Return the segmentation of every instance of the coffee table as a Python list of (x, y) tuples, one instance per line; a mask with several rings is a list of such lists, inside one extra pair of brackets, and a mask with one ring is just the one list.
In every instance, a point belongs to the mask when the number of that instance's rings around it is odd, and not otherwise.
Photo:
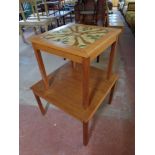
[[(88, 123), (104, 100), (110, 92), (109, 104), (111, 102), (115, 86), (118, 79), (118, 75), (112, 72), (115, 55), (117, 40), (118, 36), (121, 32), (121, 29), (108, 28), (97, 26), (84, 25), (80, 24), (74, 24), (72, 23), (49, 31), (37, 36), (34, 36), (31, 40), (34, 51), (38, 64), (42, 78), (42, 79), (32, 86), (31, 88), (38, 103), (40, 109), (43, 115), (46, 113), (46, 108), (44, 108), (41, 102), (40, 98), (42, 98), (49, 103), (54, 105), (83, 123), (83, 144), (86, 145), (88, 144)], [(72, 60), (67, 63), (47, 76), (41, 53), (44, 52), (66, 58)], [(94, 67), (90, 66), (91, 62), (106, 49), (109, 47), (111, 45), (111, 51), (109, 57), (109, 61), (108, 65), (107, 70), (98, 69)]]

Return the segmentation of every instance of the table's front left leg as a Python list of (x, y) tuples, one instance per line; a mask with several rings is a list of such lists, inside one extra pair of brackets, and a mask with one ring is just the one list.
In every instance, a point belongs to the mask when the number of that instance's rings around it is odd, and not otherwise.
[(41, 54), (40, 50), (36, 49), (35, 45), (32, 44), (34, 51), (38, 64), (42, 78), (46, 89), (49, 87), (49, 83), (48, 79), (44, 65)]

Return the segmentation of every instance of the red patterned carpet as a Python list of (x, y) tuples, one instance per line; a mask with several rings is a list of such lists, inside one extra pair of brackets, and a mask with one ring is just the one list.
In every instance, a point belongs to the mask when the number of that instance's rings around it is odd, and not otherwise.
[[(90, 122), (89, 131), (90, 129), (90, 137), (89, 142), (87, 147), (83, 146), (82, 139), (82, 124), (78, 121), (61, 111), (61, 110), (50, 107), (46, 115), (42, 116), (37, 106), (35, 101), (29, 88), (36, 80), (41, 75), (35, 72), (39, 68), (35, 68), (36, 64), (34, 57), (31, 46), (19, 45), (22, 47), (24, 47), (20, 53), (20, 155), (134, 155), (135, 153), (134, 149), (135, 141), (135, 137), (134, 132), (135, 128), (134, 117), (134, 109), (135, 105), (134, 96), (135, 98), (134, 89), (134, 83), (135, 67), (134, 63), (135, 59), (135, 42), (134, 37), (127, 25), (125, 23), (125, 29), (119, 40), (118, 49), (118, 67), (119, 79), (116, 91), (111, 105), (107, 105), (107, 99), (104, 103), (100, 108), (93, 119)], [(106, 54), (101, 56), (101, 63), (102, 65), (102, 60), (106, 60), (107, 56)], [(51, 66), (49, 62), (47, 57), (43, 57), (47, 60), (47, 65), (51, 70)], [(32, 78), (36, 75), (35, 79)], [(30, 53), (27, 51), (30, 50)]]

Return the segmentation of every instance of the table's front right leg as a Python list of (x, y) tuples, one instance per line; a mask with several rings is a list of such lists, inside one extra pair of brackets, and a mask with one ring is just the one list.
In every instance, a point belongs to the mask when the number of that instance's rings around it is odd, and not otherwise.
[(89, 105), (89, 77), (90, 63), (90, 59), (88, 58), (84, 58), (82, 66), (83, 72), (83, 77), (82, 81), (83, 79), (82, 83), (83, 87), (82, 86), (83, 91), (82, 89), (83, 93), (83, 106), (86, 110)]

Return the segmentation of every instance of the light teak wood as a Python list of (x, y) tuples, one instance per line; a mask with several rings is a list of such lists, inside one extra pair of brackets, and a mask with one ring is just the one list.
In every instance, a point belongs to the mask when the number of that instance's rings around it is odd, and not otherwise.
[(64, 65), (49, 75), (48, 74), (48, 79), (50, 84), (48, 89), (46, 89), (44, 85), (44, 81), (42, 80), (33, 85), (31, 88), (35, 93), (35, 94), (44, 99), (49, 103), (53, 104), (57, 107), (61, 109), (72, 116), (78, 120), (82, 122), (88, 122), (93, 116), (106, 97), (110, 92), (111, 89), (117, 80), (118, 78), (117, 74), (112, 74), (109, 80), (107, 80), (107, 75), (106, 71), (93, 67), (90, 67), (89, 76), (89, 84), (87, 90), (89, 89), (89, 105), (85, 109), (83, 105), (83, 100), (87, 98), (83, 98), (83, 75), (81, 71), (82, 71), (83, 67), (81, 64), (76, 64), (75, 70), (72, 66), (71, 62)]
[[(49, 103), (53, 104), (72, 116), (79, 120), (83, 123), (83, 144), (86, 145), (88, 144), (88, 123), (95, 113), (108, 94), (111, 92), (110, 97), (110, 102), (111, 102), (114, 90), (114, 86), (118, 78), (117, 74), (113, 74), (112, 71), (115, 52), (118, 35), (120, 34), (121, 30), (117, 29), (96, 27), (97, 26), (90, 26), (78, 24), (69, 24), (56, 29), (38, 36), (31, 39), (37, 61), (38, 61), (39, 68), (42, 76), (42, 80), (38, 82), (34, 85), (31, 88), (36, 96), (39, 106), (40, 106), (38, 97), (45, 99)], [(108, 33), (98, 39), (90, 44), (89, 44), (84, 48), (80, 48), (75, 46), (63, 44), (60, 40), (59, 42), (48, 40), (43, 37), (46, 36), (51, 35), (57, 31), (64, 30), (73, 26), (77, 29), (80, 27), (84, 28), (90, 27), (91, 30), (95, 28), (97, 32), (98, 31), (105, 29)], [(41, 50), (48, 53), (57, 55), (71, 60), (73, 63), (68, 63), (64, 65), (49, 75), (47, 77), (40, 51)], [(95, 58), (111, 45), (112, 45), (107, 72), (90, 66), (91, 61)], [(83, 30), (82, 32), (77, 32), (73, 35), (78, 36), (84, 33)], [(91, 35), (92, 31), (89, 32)], [(76, 67), (74, 66), (76, 62)]]
[[(89, 58), (91, 62), (92, 61), (106, 49), (110, 46), (117, 40), (117, 36), (121, 33), (121, 29), (109, 28), (104, 28), (104, 27), (88, 25), (76, 24), (71, 23), (60, 27), (43, 34), (36, 36), (32, 37), (31, 40), (32, 43), (36, 44), (36, 48), (48, 53), (57, 55), (71, 60), (79, 63), (83, 63), (83, 58)], [(97, 29), (102, 30), (108, 31), (107, 33), (98, 39), (94, 42), (89, 44), (84, 48), (78, 48), (80, 47), (64, 44), (63, 42), (59, 41), (54, 41), (46, 39), (46, 36), (51, 35), (53, 34), (51, 33), (61, 32), (59, 31), (74, 27), (75, 26), (85, 28), (92, 28), (92, 29), (97, 27)], [(75, 32), (75, 37), (78, 33), (82, 36), (84, 32)]]
[(86, 146), (87, 145), (89, 140), (88, 131), (88, 122), (84, 123), (86, 122), (83, 122), (83, 144)]
[(83, 92), (83, 105), (85, 109), (89, 106), (89, 74), (90, 64), (90, 60), (88, 59), (83, 59), (83, 65), (82, 63), (83, 69), (83, 90), (82, 88)]
[(38, 104), (39, 107), (42, 114), (45, 115), (46, 114), (46, 110), (44, 108), (42, 104), (39, 96), (37, 96), (34, 92), (34, 95)]
[(49, 85), (49, 82), (47, 77), (46, 72), (42, 58), (40, 50), (36, 49), (34, 44), (33, 46), (34, 52), (37, 60), (41, 75), (44, 82), (45, 88), (47, 89)]
[(112, 73), (114, 61), (115, 59), (115, 55), (116, 51), (117, 41), (116, 41), (112, 44), (111, 48), (111, 52), (110, 53), (108, 66), (107, 71), (107, 79), (109, 79)]

